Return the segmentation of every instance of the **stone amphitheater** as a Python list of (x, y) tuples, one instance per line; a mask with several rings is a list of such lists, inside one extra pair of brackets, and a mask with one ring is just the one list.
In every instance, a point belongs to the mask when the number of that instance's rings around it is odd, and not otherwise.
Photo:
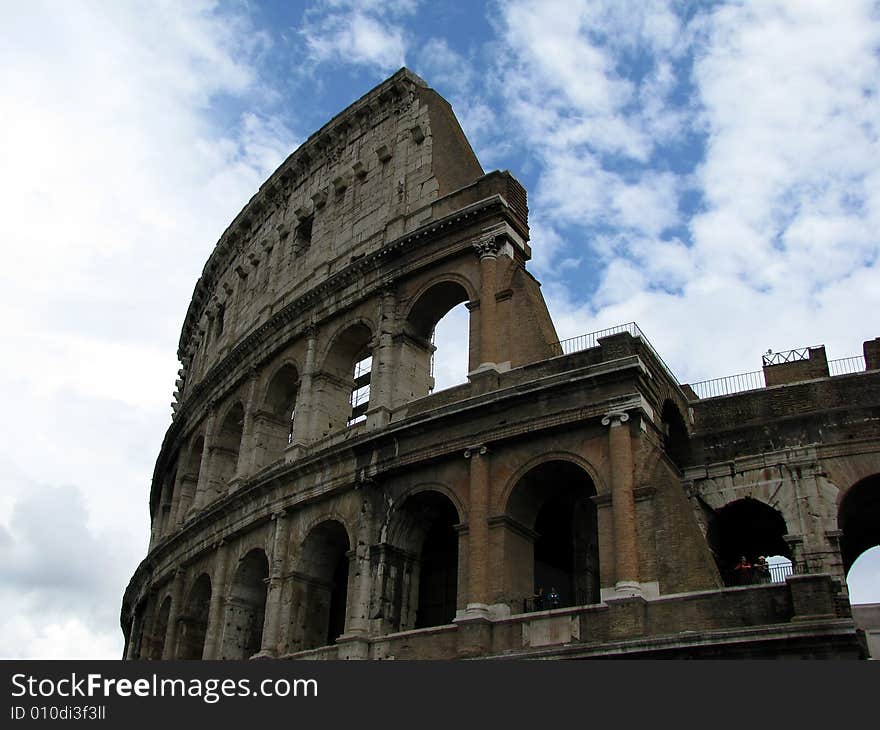
[[(199, 277), (182, 328), (173, 418), (156, 461), (149, 501), (152, 529), (149, 550), (124, 594), (121, 617), (127, 659), (364, 658), (861, 657), (867, 649), (851, 613), (844, 578), (856, 558), (880, 539), (880, 339), (868, 341), (854, 364), (834, 365), (820, 346), (765, 359), (757, 384), (680, 384), (635, 323), (560, 342), (537, 282), (527, 269), (530, 250), (526, 191), (506, 170), (484, 173), (448, 103), (417, 76), (403, 68), (328, 122), (285, 160), (226, 229)], [(436, 322), (462, 302), (469, 320), (467, 383), (433, 392), (433, 335)], [(771, 576), (751, 567), (761, 555), (783, 558)]]

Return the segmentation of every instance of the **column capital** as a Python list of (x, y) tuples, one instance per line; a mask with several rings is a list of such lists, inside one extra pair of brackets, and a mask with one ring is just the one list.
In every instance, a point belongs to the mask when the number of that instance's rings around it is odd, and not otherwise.
[(602, 418), (601, 422), (603, 426), (609, 426), (613, 428), (619, 426), (628, 421), (630, 417), (627, 412), (613, 411), (608, 413)]
[(472, 245), (481, 261), (488, 259), (495, 259), (504, 241), (503, 235), (493, 231), (488, 234), (482, 236), (476, 241)]
[(464, 458), (467, 459), (471, 458), (473, 456), (483, 456), (488, 454), (489, 450), (487, 446), (480, 444), (467, 447), (463, 454)]

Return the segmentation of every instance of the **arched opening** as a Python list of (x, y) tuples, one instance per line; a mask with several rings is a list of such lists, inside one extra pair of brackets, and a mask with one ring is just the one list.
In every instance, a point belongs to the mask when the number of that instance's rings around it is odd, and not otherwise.
[(161, 660), (163, 656), (169, 621), (171, 605), (171, 596), (166, 596), (162, 603), (156, 616), (153, 628), (150, 646), (149, 658), (153, 660)]
[(464, 304), (470, 299), (466, 290), (460, 283), (452, 281), (441, 281), (421, 294), (410, 310), (407, 318), (405, 331), (407, 336), (402, 342), (401, 361), (408, 365), (400, 375), (404, 378), (398, 384), (398, 392), (403, 393), (405, 398), (412, 399), (465, 382), (470, 368), (470, 328), (469, 313)]
[(667, 454), (681, 471), (690, 461), (690, 444), (688, 431), (682, 414), (672, 401), (668, 399), (664, 402), (661, 414), (661, 419), (664, 435), (664, 446)]
[(563, 460), (551, 460), (538, 465), (524, 475), (511, 492), (507, 510), (510, 523), (505, 532), (505, 566), (508, 572), (508, 599), (515, 608), (522, 606), (528, 611), (600, 602), (600, 572), (597, 510), (592, 499), (597, 492), (589, 475), (579, 465)]
[(272, 378), (266, 392), (264, 410), (260, 415), (256, 437), (258, 441), (257, 448), (261, 446), (265, 450), (266, 458), (265, 463), (270, 463), (281, 457), (286, 447), (292, 443), (294, 434), (294, 423), (296, 412), (296, 404), (299, 387), (299, 375), (295, 366), (286, 363)]
[(337, 335), (326, 357), (322, 371), (315, 376), (315, 426), (318, 434), (325, 435), (363, 421), (370, 402), (370, 387), (372, 376), (372, 333), (366, 325), (358, 323), (350, 326)]
[(180, 494), (176, 511), (172, 518), (175, 523), (183, 523), (193, 502), (200, 474), (202, 462), (202, 456), (204, 449), (204, 434), (198, 434), (193, 439), (190, 445), (180, 482)]
[(446, 494), (433, 490), (425, 490), (407, 497), (396, 511), (389, 534), (389, 540), (380, 553), (376, 573), (380, 577), (381, 611), (387, 631), (395, 631), (449, 624), (454, 620), (457, 608), (458, 590), (459, 535), (456, 528), (460, 521), (458, 510)]
[(234, 478), (237, 471), (239, 454), (243, 432), (244, 412), (243, 406), (239, 401), (228, 410), (217, 433), (217, 437), (212, 449), (212, 465), (218, 488), (222, 487)]
[(779, 558), (793, 558), (784, 537), (787, 533), (786, 523), (781, 513), (763, 502), (750, 498), (744, 498), (733, 502), (716, 511), (708, 524), (707, 538), (716, 560), (719, 571), (726, 586), (746, 585), (766, 581), (766, 577), (755, 567), (760, 557), (775, 557), (774, 564), (784, 564)]
[(184, 612), (180, 620), (178, 646), (176, 658), (188, 660), (202, 660), (208, 623), (208, 618), (212, 591), (210, 577), (203, 572), (195, 582), (186, 601)]
[(345, 632), (348, 593), (350, 541), (345, 527), (337, 520), (327, 520), (312, 529), (303, 544), (297, 579), (300, 600), (298, 633), (300, 637), (298, 649), (309, 649), (334, 643), (337, 638)]
[(246, 659), (259, 652), (261, 647), (267, 594), (267, 583), (269, 568), (268, 560), (263, 550), (255, 548), (241, 559), (236, 569), (227, 603), (221, 657), (225, 659)]
[(842, 533), (841, 542), (841, 554), (845, 573), (848, 574), (858, 557), (871, 548), (880, 545), (880, 474), (875, 474), (858, 482), (849, 489), (841, 501), (838, 512), (838, 526)]

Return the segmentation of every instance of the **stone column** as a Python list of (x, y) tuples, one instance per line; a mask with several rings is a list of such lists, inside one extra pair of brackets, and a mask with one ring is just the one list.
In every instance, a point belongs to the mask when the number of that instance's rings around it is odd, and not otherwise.
[(316, 365), (317, 327), (310, 326), (306, 329), (307, 343), (306, 355), (297, 396), (296, 414), (293, 426), (293, 445), (302, 446), (307, 445), (313, 438), (312, 422), (313, 418), (312, 411), (314, 380)]
[(373, 578), (371, 568), (371, 555), (373, 508), (369, 496), (365, 495), (363, 499), (356, 538), (356, 544), (351, 552), (350, 573), (353, 577), (353, 589), (348, 599), (346, 634), (357, 635), (365, 635), (369, 633), (369, 610), (371, 594), (371, 586)]
[(199, 471), (198, 479), (195, 491), (195, 495), (190, 508), (191, 513), (197, 512), (207, 501), (207, 494), (210, 485), (211, 469), (211, 463), (210, 455), (214, 437), (214, 430), (216, 418), (216, 407), (212, 404), (206, 420), (206, 424), (203, 442), (203, 448)]
[(609, 426), (609, 456), (612, 508), (612, 518), (614, 541), (616, 591), (630, 595), (642, 593), (639, 582), (637, 534), (633, 488), (633, 459), (630, 432), (628, 424), (629, 414), (622, 412), (614, 412), (606, 415), (602, 420), (602, 425)]
[(212, 578), (212, 589), (205, 643), (203, 654), (203, 659), (215, 659), (219, 658), (225, 618), (224, 610), (226, 601), (226, 578), (228, 563), (228, 549), (222, 540), (216, 547), (214, 561), (214, 568)]
[(180, 520), (183, 473), (184, 460), (181, 457), (178, 461), (178, 467), (175, 477), (169, 518), (167, 530), (170, 533), (175, 531)]
[(280, 632), (280, 621), (283, 578), (290, 532), (290, 521), (283, 510), (273, 516), (275, 520), (275, 533), (272, 550), (271, 564), (267, 591), (266, 610), (261, 648), (259, 655), (273, 657), (277, 654)]
[(496, 291), (497, 287), (496, 276), (497, 257), (500, 243), (498, 237), (494, 234), (481, 239), (473, 245), (479, 257), (480, 263), (480, 367), (494, 366), (497, 361), (497, 320)]
[(177, 630), (180, 616), (182, 616), (181, 605), (183, 589), (183, 585), (185, 574), (183, 570), (178, 570), (173, 580), (171, 596), (171, 602), (165, 640), (163, 648), (162, 659), (167, 660), (176, 658)]
[(467, 612), (487, 613), (488, 609), (489, 581), (489, 538), (488, 513), (490, 482), (488, 449), (483, 445), (468, 447), (463, 456), (470, 461), (469, 508), (468, 523), (468, 585)]
[(234, 480), (239, 481), (247, 479), (252, 473), (252, 469), (254, 462), (254, 415), (256, 407), (257, 391), (257, 376), (256, 371), (252, 370), (244, 407), (242, 435)]
[(380, 428), (388, 423), (393, 404), (394, 368), (394, 350), (392, 333), (396, 305), (394, 292), (391, 286), (385, 286), (381, 292), (378, 315), (378, 330), (372, 354), (372, 361), (369, 409), (367, 413), (367, 429)]

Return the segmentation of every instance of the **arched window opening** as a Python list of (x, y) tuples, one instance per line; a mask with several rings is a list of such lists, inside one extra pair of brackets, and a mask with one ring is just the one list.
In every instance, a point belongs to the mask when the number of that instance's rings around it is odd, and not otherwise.
[(151, 637), (150, 646), (149, 658), (153, 660), (161, 660), (163, 656), (169, 623), (171, 604), (171, 596), (166, 596), (161, 605), (156, 617)]
[(664, 403), (661, 415), (661, 419), (664, 435), (664, 446), (668, 455), (680, 470), (688, 465), (690, 458), (690, 444), (688, 431), (683, 417), (679, 410), (672, 401), (667, 399)]
[(470, 354), (470, 326), (469, 313), (464, 303), (470, 300), (467, 291), (459, 282), (443, 281), (432, 286), (421, 294), (411, 308), (407, 317), (405, 331), (407, 336), (402, 342), (401, 359), (406, 365), (398, 375), (398, 390), (405, 399), (419, 398), (434, 392), (465, 382), (472, 365)]
[(273, 462), (283, 454), (285, 448), (293, 442), (296, 405), (300, 382), (297, 369), (292, 364), (285, 364), (272, 378), (266, 391), (265, 410), (260, 416), (257, 432), (258, 449), (261, 441), (265, 443), (266, 463)]
[(312, 529), (303, 544), (301, 552), (302, 556), (295, 580), (296, 603), (298, 607), (294, 618), (292, 651), (309, 649), (331, 644), (345, 632), (347, 613), (350, 550), (351, 548), (346, 528), (337, 520), (327, 520)]
[[(523, 476), (512, 491), (507, 510), (511, 523), (505, 536), (506, 554), (512, 562), (526, 558), (528, 569), (511, 574), (508, 599), (515, 609), (542, 610), (575, 605), (587, 605), (600, 602), (600, 572), (597, 510), (592, 499), (596, 494), (595, 486), (587, 473), (574, 463), (562, 460), (552, 460), (539, 465)], [(530, 530), (536, 536), (531, 540), (526, 536)]]
[(185, 606), (185, 611), (180, 620), (178, 649), (175, 658), (189, 660), (200, 660), (203, 656), (212, 590), (209, 576), (203, 573), (196, 581), (191, 590)]
[(470, 355), (469, 338), (469, 313), (465, 304), (461, 303), (448, 311), (437, 323), (432, 331), (431, 342), (430, 378), (429, 392), (437, 392), (467, 382)]
[(395, 511), (389, 527), (388, 540), (374, 555), (373, 569), (377, 577), (378, 598), (374, 615), (381, 620), (382, 631), (392, 632), (450, 624), (454, 620), (458, 606), (459, 554), (459, 512), (448, 496), (438, 491), (426, 490), (406, 497)]
[(322, 369), (315, 377), (315, 389), (313, 425), (318, 435), (326, 435), (364, 420), (369, 406), (372, 363), (372, 333), (367, 326), (359, 323), (347, 327), (335, 337), (326, 357)]
[(217, 435), (216, 442), (212, 451), (213, 468), (220, 487), (232, 480), (236, 475), (243, 431), (244, 411), (243, 405), (239, 401), (226, 414)]
[(223, 638), (222, 659), (247, 659), (260, 651), (263, 632), (267, 594), (268, 560), (264, 551), (257, 548), (249, 552), (239, 563), (234, 576), (229, 598), (227, 602)]
[(786, 523), (780, 512), (762, 502), (751, 498), (743, 498), (727, 505), (717, 511), (709, 521), (707, 539), (714, 554), (719, 571), (726, 586), (748, 585), (770, 581), (780, 577), (784, 580), (786, 567), (777, 567), (768, 573), (760, 567), (760, 558), (774, 557), (776, 566), (786, 566), (780, 558), (791, 561), (792, 555), (784, 537), (787, 533)]
[(841, 554), (845, 573), (848, 573), (857, 560), (863, 553), (880, 544), (880, 474), (876, 474), (858, 482), (849, 489), (842, 500), (838, 512), (838, 525), (842, 533), (841, 542)]
[(372, 363), (372, 353), (367, 353), (358, 359), (354, 366), (353, 377), (353, 386), (350, 397), (351, 412), (346, 425), (350, 426), (366, 420), (366, 412), (369, 406)]

